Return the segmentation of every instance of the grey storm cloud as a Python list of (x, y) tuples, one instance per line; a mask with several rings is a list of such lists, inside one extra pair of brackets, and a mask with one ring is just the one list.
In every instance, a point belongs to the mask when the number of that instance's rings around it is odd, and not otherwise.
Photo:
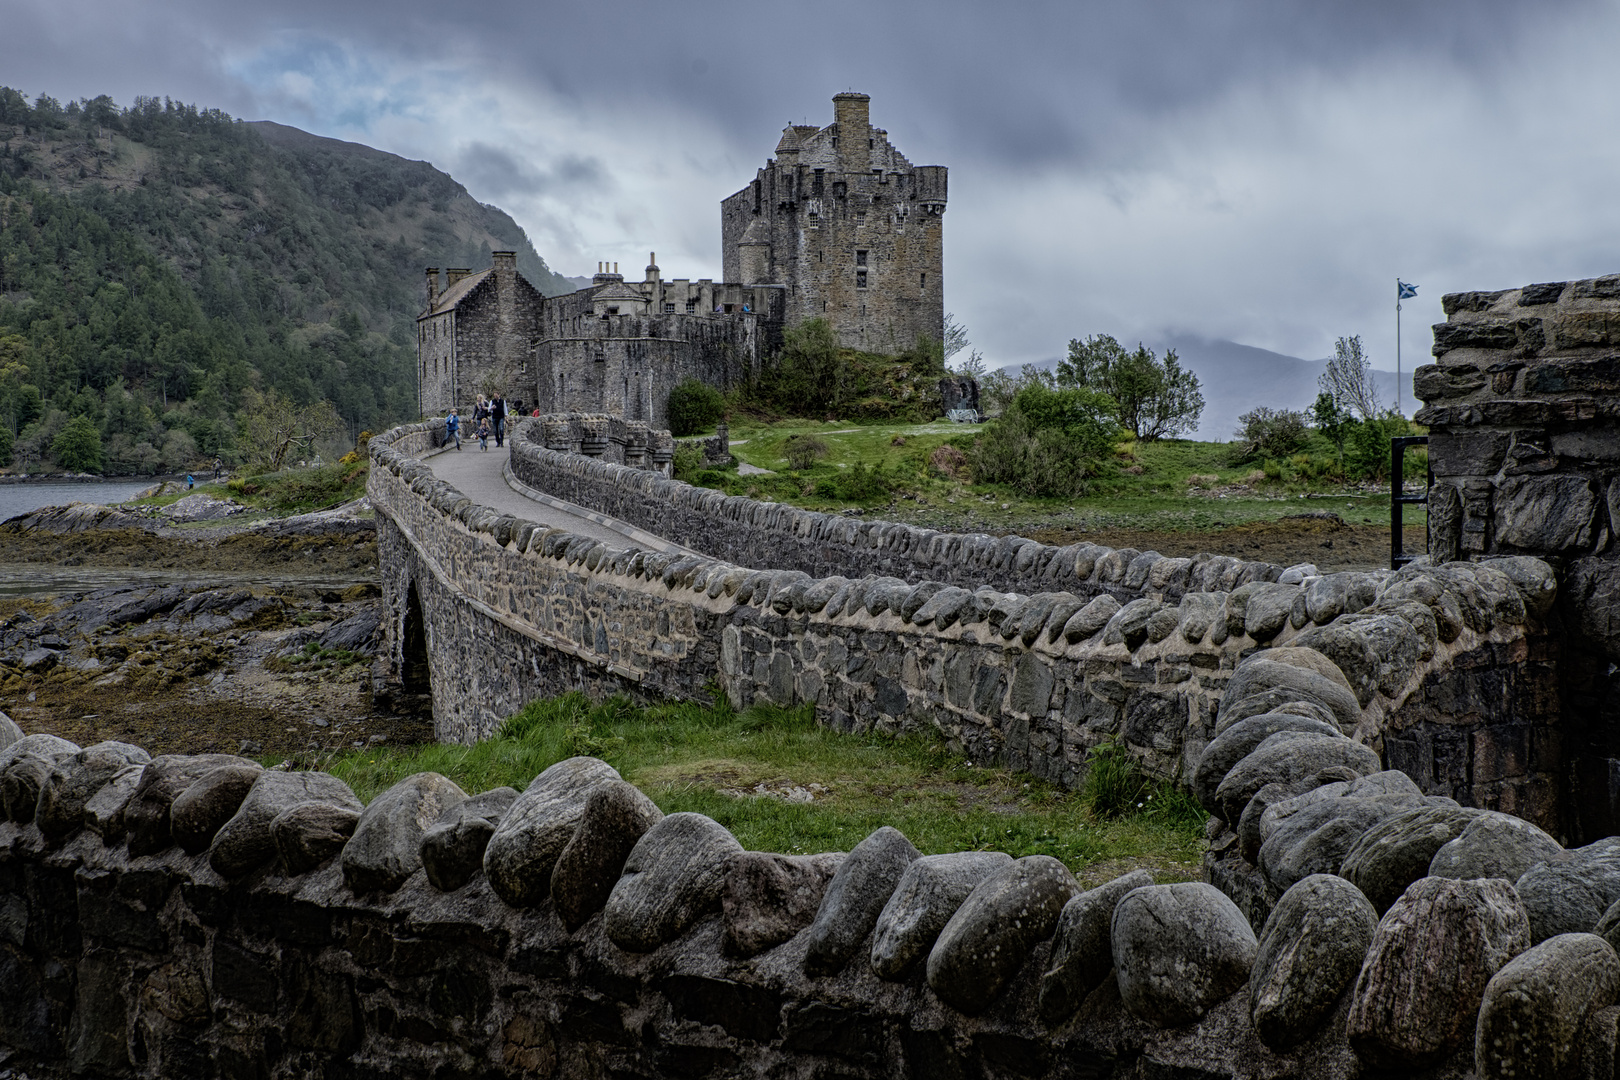
[(569, 193), (588, 186), (598, 192), (610, 192), (613, 188), (611, 177), (602, 163), (594, 158), (570, 154), (565, 154), (542, 167), (520, 159), (505, 149), (482, 142), (473, 142), (458, 154), (452, 172), (461, 181), (487, 198), (500, 198), (512, 195), (546, 195), (566, 198)]

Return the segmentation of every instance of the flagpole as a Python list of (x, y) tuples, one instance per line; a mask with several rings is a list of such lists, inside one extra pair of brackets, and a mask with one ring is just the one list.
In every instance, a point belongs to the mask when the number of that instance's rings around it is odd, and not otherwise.
[(1396, 409), (1397, 415), (1401, 414), (1402, 379), (1401, 374), (1401, 345), (1400, 322), (1401, 304), (1400, 300), (1401, 284), (1399, 277), (1397, 283), (1397, 372), (1396, 397)]

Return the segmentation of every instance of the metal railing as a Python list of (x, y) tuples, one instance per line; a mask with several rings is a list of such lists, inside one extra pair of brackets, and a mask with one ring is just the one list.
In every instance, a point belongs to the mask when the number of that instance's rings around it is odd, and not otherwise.
[(1391, 438), (1391, 569), (1397, 570), (1419, 556), (1403, 553), (1403, 508), (1407, 505), (1427, 505), (1429, 492), (1433, 485), (1432, 467), (1428, 473), (1423, 494), (1405, 494), (1404, 489), (1404, 454), (1409, 446), (1429, 444), (1429, 436), (1401, 436)]

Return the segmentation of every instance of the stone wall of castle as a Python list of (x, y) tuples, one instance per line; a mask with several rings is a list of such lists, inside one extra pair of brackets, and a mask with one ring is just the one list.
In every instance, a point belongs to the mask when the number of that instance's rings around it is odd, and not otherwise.
[(787, 324), (818, 317), (828, 320), (845, 346), (889, 355), (912, 347), (920, 334), (936, 341), (943, 339), (943, 217), (948, 198), (946, 167), (915, 166), (890, 144), (886, 132), (870, 125), (868, 95), (847, 92), (834, 97), (835, 122), (824, 128), (789, 126), (775, 152), (751, 184), (721, 202), (724, 277), (731, 281), (779, 283), (787, 287)]
[(1414, 372), (1414, 393), (1426, 403), (1415, 419), (1430, 426), (1430, 460), (1436, 481), (1430, 495), (1430, 551), (1442, 559), (1523, 553), (1547, 558), (1560, 567), (1563, 587), (1556, 617), (1566, 656), (1560, 666), (1565, 715), (1561, 733), (1577, 771), (1571, 781), (1588, 836), (1620, 833), (1620, 649), (1620, 434), (1620, 275), (1578, 281), (1542, 283), (1504, 290), (1451, 294), (1443, 298), (1447, 321), (1434, 327), (1434, 363)]

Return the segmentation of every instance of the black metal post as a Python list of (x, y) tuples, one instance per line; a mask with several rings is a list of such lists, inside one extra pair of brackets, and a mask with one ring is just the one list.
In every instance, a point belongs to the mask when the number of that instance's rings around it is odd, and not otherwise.
[(1407, 495), (1403, 491), (1404, 471), (1404, 453), (1408, 446), (1429, 444), (1429, 436), (1401, 436), (1391, 438), (1391, 569), (1397, 570), (1417, 557), (1403, 553), (1403, 507), (1408, 504), (1427, 504), (1427, 491), (1432, 487), (1432, 469), (1423, 495)]

